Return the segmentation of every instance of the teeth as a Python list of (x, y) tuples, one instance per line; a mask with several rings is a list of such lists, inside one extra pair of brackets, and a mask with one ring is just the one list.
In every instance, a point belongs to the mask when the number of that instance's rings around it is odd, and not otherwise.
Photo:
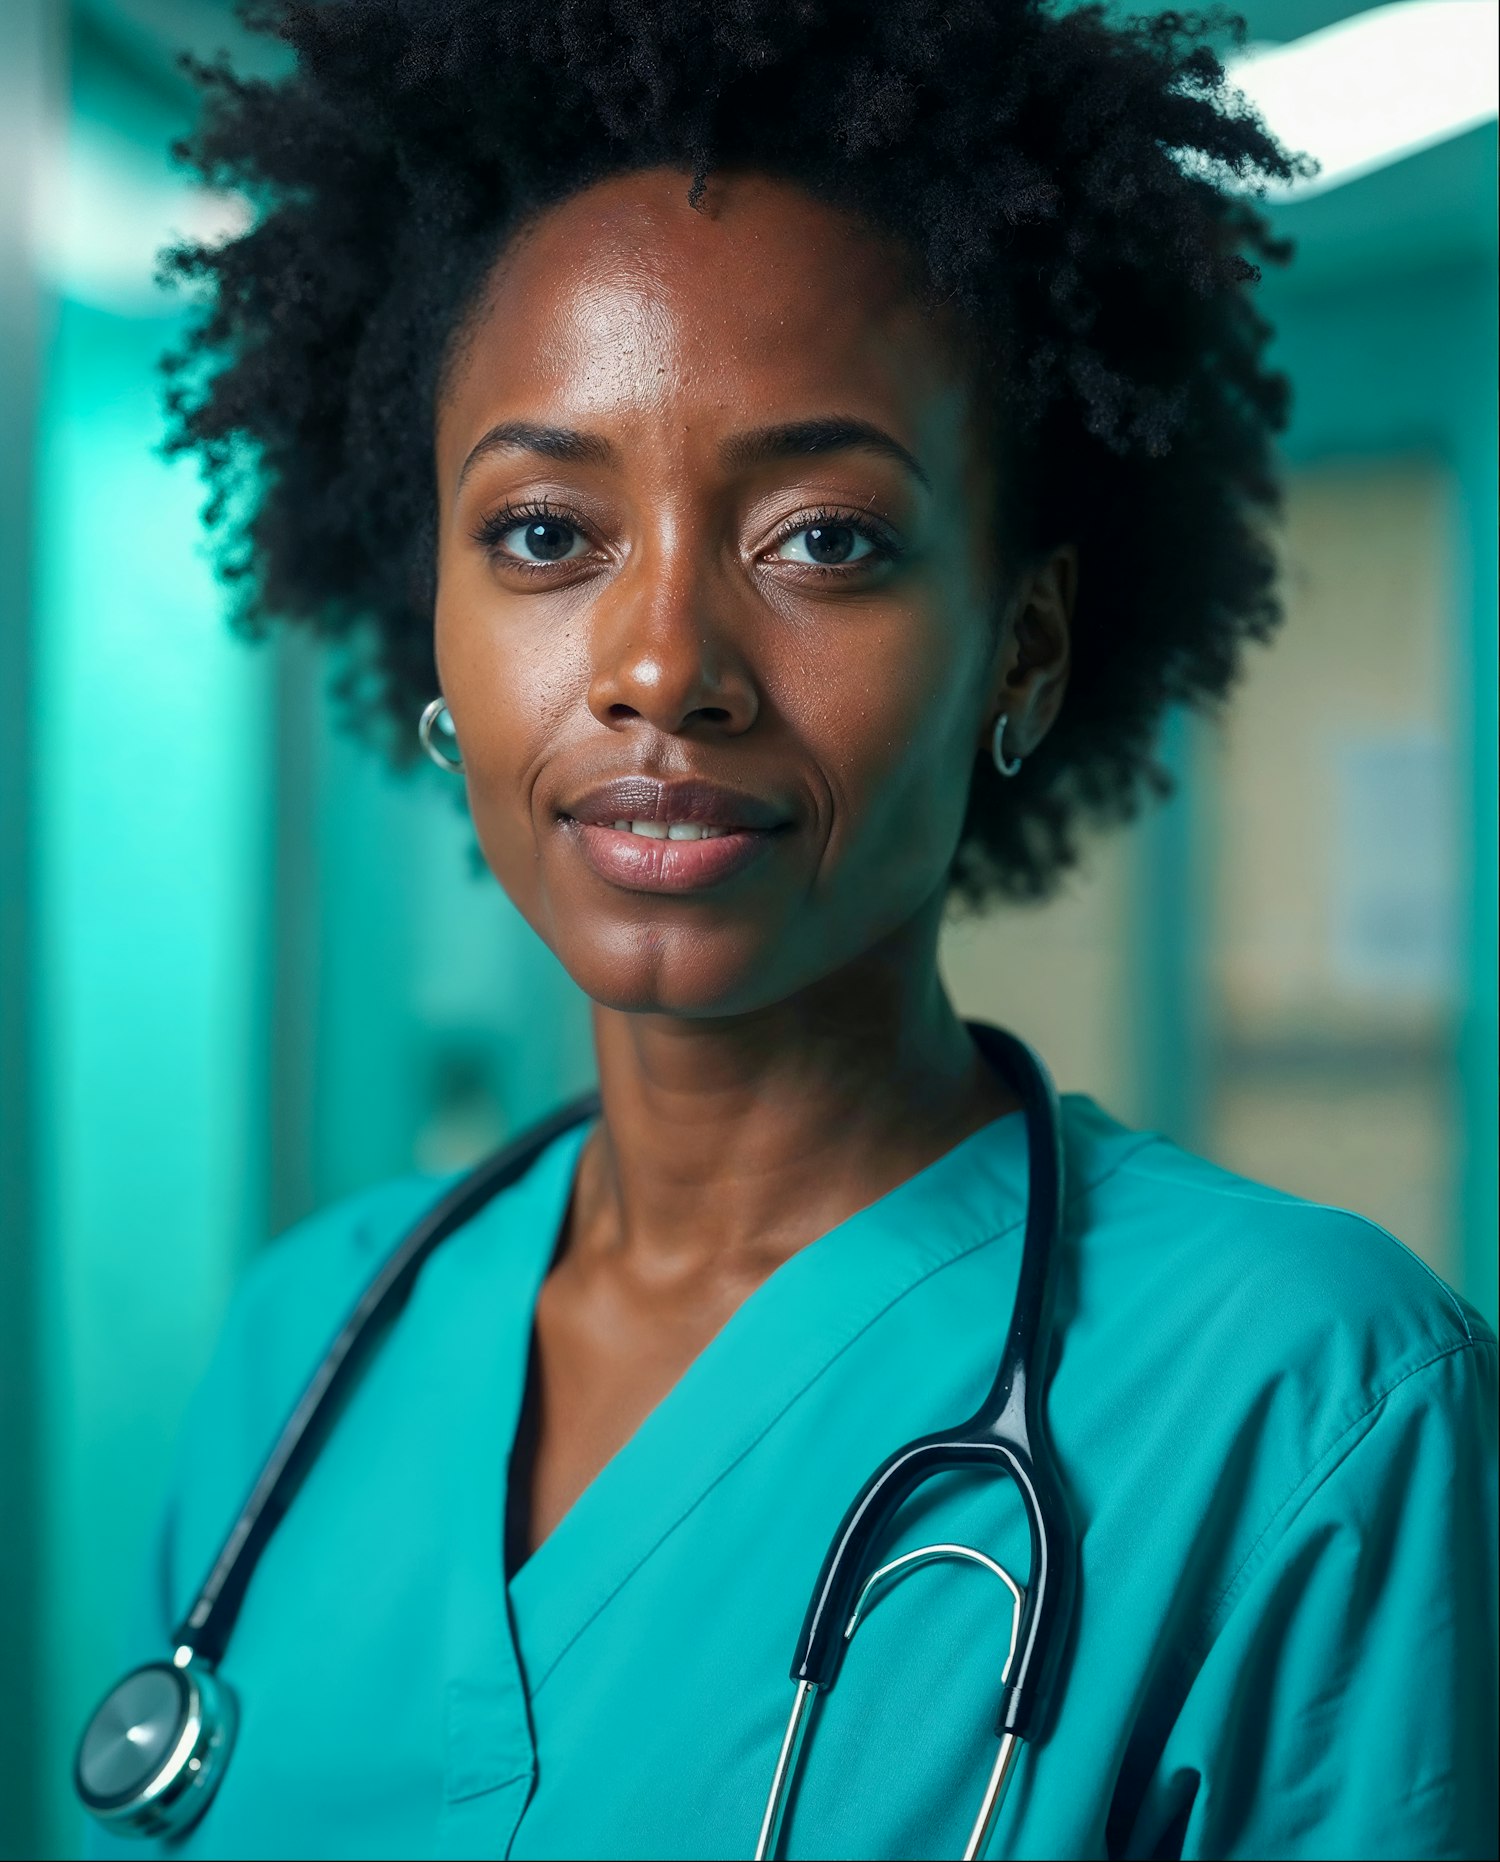
[(692, 823), (666, 823), (655, 821), (616, 820), (613, 824), (615, 831), (634, 833), (649, 838), (682, 841), (722, 837), (731, 830), (723, 827), (710, 827)]

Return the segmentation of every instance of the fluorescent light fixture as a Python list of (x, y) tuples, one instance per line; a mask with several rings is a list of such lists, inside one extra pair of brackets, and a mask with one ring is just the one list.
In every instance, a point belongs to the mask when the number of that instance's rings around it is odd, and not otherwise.
[(34, 243), (39, 274), (58, 295), (121, 315), (169, 316), (181, 309), (182, 299), (153, 282), (159, 249), (180, 239), (213, 244), (244, 232), (251, 221), (247, 203), (237, 196), (195, 188), (175, 175), (164, 159), (135, 145), (126, 135), (86, 117), (75, 117), (43, 170), (35, 214)]
[(1290, 152), (1312, 155), (1322, 165), (1319, 175), (1270, 190), (1278, 199), (1306, 198), (1355, 179), (1496, 117), (1500, 32), (1500, 0), (1399, 0), (1353, 15), (1325, 29), (1282, 45), (1252, 46), (1226, 63), (1230, 83), (1245, 94), (1269, 129)]

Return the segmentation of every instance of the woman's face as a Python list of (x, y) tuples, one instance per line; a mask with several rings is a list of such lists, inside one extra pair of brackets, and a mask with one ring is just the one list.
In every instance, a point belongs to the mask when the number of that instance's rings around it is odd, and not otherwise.
[[(745, 1013), (785, 999), (864, 955), (940, 905), (973, 771), (996, 709), (1011, 711), (1007, 752), (1030, 746), (1060, 702), (1066, 659), (1066, 603), (1017, 599), (1005, 615), (986, 541), (996, 488), (971, 426), (969, 384), (950, 330), (916, 304), (896, 253), (850, 217), (777, 180), (739, 175), (712, 183), (704, 212), (688, 207), (686, 176), (665, 169), (610, 179), (549, 210), (507, 249), (452, 356), (437, 416), (436, 457), (440, 493), (436, 651), (482, 849), (501, 885), (587, 994), (609, 1007), (697, 1016)], [(1015, 620), (1023, 608), (1041, 613), (1038, 649), (1018, 659)]]

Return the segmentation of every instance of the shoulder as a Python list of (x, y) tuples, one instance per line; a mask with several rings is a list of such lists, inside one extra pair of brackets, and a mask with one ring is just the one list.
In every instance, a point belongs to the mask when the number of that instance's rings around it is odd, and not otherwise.
[[(386, 1179), (321, 1207), (278, 1235), (249, 1263), (240, 1276), (206, 1374), (194, 1395), (179, 1443), (173, 1494), (180, 1511), (201, 1519), (204, 1531), (223, 1529), (339, 1330), (403, 1238), (466, 1174), (460, 1171), (440, 1175), (413, 1172)], [(423, 1279), (480, 1255), (529, 1219), (530, 1202), (565, 1169), (577, 1140), (565, 1134), (544, 1144), (517, 1178), (495, 1194), (438, 1251), (440, 1258), (423, 1269)]]
[(178, 1440), (168, 1492), (172, 1573), (167, 1587), (180, 1600), (184, 1581), (202, 1572), (181, 1567), (182, 1556), (201, 1562), (230, 1522), (308, 1380), (355, 1303), (413, 1221), (442, 1195), (456, 1178), (412, 1173), (382, 1181), (324, 1206), (288, 1227), (256, 1254), (240, 1274), (205, 1373), (193, 1394)]
[(289, 1405), (304, 1378), (364, 1290), (406, 1231), (458, 1178), (412, 1172), (383, 1181), (328, 1204), (304, 1217), (271, 1240), (244, 1268), (232, 1299), (209, 1381), (233, 1376), (252, 1405), (283, 1395)]
[(1478, 1313), (1409, 1248), (1378, 1223), (1353, 1210), (1308, 1200), (1231, 1172), (1155, 1134), (1126, 1129), (1087, 1098), (1068, 1096), (1069, 1159), (1078, 1158), (1074, 1206), (1081, 1298), (1129, 1316), (1139, 1338), (1154, 1342), (1183, 1369), (1198, 1366), (1206, 1397), (1256, 1405), (1282, 1386), (1313, 1439), (1358, 1422), (1408, 1379), (1447, 1358), (1493, 1362), (1495, 1335)]

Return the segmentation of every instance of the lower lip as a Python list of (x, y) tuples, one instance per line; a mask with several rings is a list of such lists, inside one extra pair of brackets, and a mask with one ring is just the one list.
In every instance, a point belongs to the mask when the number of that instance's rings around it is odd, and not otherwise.
[(602, 878), (633, 889), (683, 894), (721, 883), (745, 869), (762, 855), (775, 837), (775, 831), (737, 830), (708, 839), (680, 840), (653, 838), (628, 831), (567, 820), (567, 825), (574, 831), (586, 859)]

